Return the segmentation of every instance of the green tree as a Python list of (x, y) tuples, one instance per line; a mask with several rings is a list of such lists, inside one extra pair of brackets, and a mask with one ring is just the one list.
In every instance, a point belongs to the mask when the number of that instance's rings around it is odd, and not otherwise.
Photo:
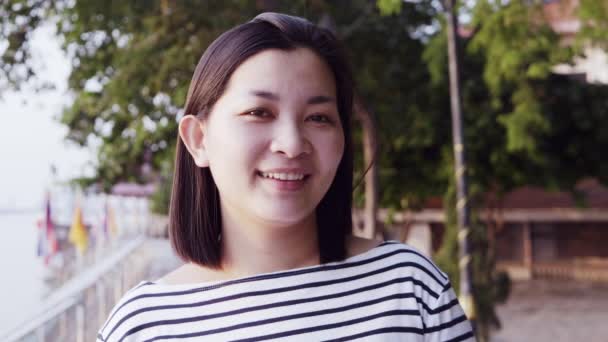
[[(360, 0), (347, 3), (299, 1), (280, 3), (269, 1), (137, 1), (109, 2), (56, 0), (31, 2), (20, 0), (11, 0), (0, 5), (4, 30), (2, 34), (11, 43), (2, 53), (2, 72), (9, 86), (19, 86), (30, 74), (20, 78), (17, 71), (29, 61), (28, 37), (43, 20), (55, 20), (65, 50), (69, 52), (73, 67), (69, 80), (69, 88), (76, 98), (63, 114), (62, 120), (69, 128), (68, 139), (84, 145), (92, 139), (101, 141), (97, 176), (110, 184), (118, 180), (137, 180), (145, 151), (153, 151), (155, 169), (170, 155), (176, 136), (176, 119), (184, 102), (188, 84), (194, 68), (205, 47), (223, 31), (254, 16), (268, 6), (272, 9), (305, 16), (318, 23), (328, 15), (334, 21), (337, 34), (345, 40), (353, 57), (356, 75), (367, 103), (385, 103), (377, 94), (380, 86), (388, 93), (382, 97), (401, 100), (394, 106), (386, 104), (374, 109), (378, 117), (394, 109), (418, 113), (427, 106), (423, 94), (413, 93), (402, 99), (395, 96), (404, 86), (418, 84), (425, 76), (419, 56), (423, 47), (422, 40), (411, 36), (418, 26), (430, 24), (432, 12), (409, 5), (413, 10), (404, 11), (403, 15), (387, 18), (379, 16), (373, 2)], [(410, 66), (400, 66), (400, 54), (408, 51)], [(417, 72), (416, 77), (408, 77), (412, 71)], [(378, 37), (393, 36), (387, 41)], [(411, 103), (421, 103), (410, 109)], [(390, 68), (381, 68), (388, 62)]]
[[(508, 2), (480, 0), (472, 8), (464, 9), (471, 14), (470, 37), (464, 39), (463, 92), (463, 103), (471, 195), (475, 209), (483, 208), (486, 193), (490, 192), (501, 195), (519, 186), (532, 184), (551, 189), (573, 189), (577, 181), (584, 177), (595, 177), (606, 183), (606, 163), (599, 160), (591, 146), (606, 146), (606, 103), (601, 94), (607, 90), (606, 86), (584, 84), (571, 78), (551, 74), (553, 65), (571, 61), (573, 50), (560, 42), (560, 37), (550, 29), (542, 14), (542, 2)], [(474, 219), (473, 244), (474, 285), (479, 323), (478, 339), (487, 340), (491, 328), (501, 326), (493, 306), (505, 298), (505, 280), (503, 275), (494, 272), (494, 251), (490, 243), (493, 232)], [(437, 91), (443, 94), (447, 94), (447, 62), (445, 36), (443, 29), (428, 43), (425, 57)], [(449, 185), (445, 202), (448, 220), (444, 243), (437, 256), (439, 261), (450, 273), (453, 283), (457, 284), (458, 275), (453, 263), (457, 256), (454, 220), (454, 195)], [(452, 160), (445, 158), (444, 169), (451, 170)]]
[(583, 53), (585, 47), (591, 46), (595, 46), (608, 51), (608, 2), (604, 1), (584, 0), (580, 0), (576, 13), (581, 25), (580, 29), (577, 33), (576, 37), (577, 42), (576, 46), (579, 53)]

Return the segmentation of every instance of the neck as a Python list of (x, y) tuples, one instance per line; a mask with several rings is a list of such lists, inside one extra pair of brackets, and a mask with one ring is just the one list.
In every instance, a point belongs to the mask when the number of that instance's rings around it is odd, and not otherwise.
[(261, 222), (255, 223), (252, 219), (241, 223), (228, 215), (223, 215), (222, 234), (222, 268), (231, 278), (241, 277), (302, 267), (316, 265), (320, 263), (316, 227), (316, 218), (314, 214), (301, 222), (291, 225), (275, 225)]

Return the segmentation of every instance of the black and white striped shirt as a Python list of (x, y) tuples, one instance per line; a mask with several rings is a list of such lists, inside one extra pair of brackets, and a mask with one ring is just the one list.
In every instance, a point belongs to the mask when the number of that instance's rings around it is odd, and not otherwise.
[(471, 327), (459, 304), (448, 279), (431, 261), (409, 246), (390, 240), (362, 254), (338, 262), (264, 274), (233, 280), (194, 284), (173, 285), (144, 282), (129, 291), (118, 303), (97, 336), (97, 341), (165, 341), (169, 340), (192, 341), (465, 341), (474, 341)]

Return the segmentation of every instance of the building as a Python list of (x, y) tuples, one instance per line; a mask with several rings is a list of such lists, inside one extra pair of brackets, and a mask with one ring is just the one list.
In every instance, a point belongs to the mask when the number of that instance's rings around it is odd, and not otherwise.
[[(495, 248), (498, 268), (507, 271), (513, 279), (520, 280), (538, 277), (554, 277), (608, 282), (608, 188), (591, 179), (585, 179), (577, 184), (575, 193), (559, 192), (550, 192), (530, 186), (517, 189), (500, 199), (488, 196), (483, 209), (479, 213), (480, 219), (487, 228), (489, 241)], [(399, 213), (393, 217), (398, 233), (394, 238), (404, 240), (430, 255), (439, 248), (443, 240), (445, 217), (441, 199), (430, 200), (422, 211)], [(603, 50), (589, 46), (582, 57), (575, 58), (572, 64), (556, 65), (554, 73), (573, 75), (588, 83), (608, 84), (608, 54)], [(543, 10), (546, 19), (555, 32), (561, 36), (563, 44), (572, 44), (582, 25), (575, 15), (580, 0), (545, 0)], [(386, 219), (387, 212), (380, 212), (380, 219)]]
[[(554, 67), (553, 71), (558, 74), (576, 75), (580, 75), (582, 79), (589, 83), (600, 84), (608, 84), (608, 54), (603, 50), (597, 47), (587, 46), (584, 51), (584, 56), (579, 57), (575, 57), (572, 64), (561, 64)], [(581, 0), (545, 0), (544, 9), (545, 18), (554, 31), (560, 35), (564, 44), (574, 44), (575, 36), (581, 28), (581, 22), (576, 16), (576, 12)]]
[[(479, 219), (487, 229), (489, 242), (494, 245), (496, 253), (497, 268), (508, 272), (513, 280), (523, 280), (539, 277), (553, 277), (608, 282), (608, 188), (592, 179), (587, 179), (576, 185), (577, 195), (566, 192), (549, 192), (540, 188), (528, 186), (516, 189), (500, 199), (487, 195), (484, 207), (479, 210)], [(394, 235), (389, 238), (405, 241), (417, 248), (427, 255), (431, 255), (438, 250), (442, 243), (445, 229), (445, 214), (439, 197), (430, 200), (423, 210), (412, 212), (400, 212), (392, 215), (392, 231)], [(388, 211), (380, 211), (379, 216), (381, 220), (386, 221)], [(579, 197), (586, 199), (580, 202)]]

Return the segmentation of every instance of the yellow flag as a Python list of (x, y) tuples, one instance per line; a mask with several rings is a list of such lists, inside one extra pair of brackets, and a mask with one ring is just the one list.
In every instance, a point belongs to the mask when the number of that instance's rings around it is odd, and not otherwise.
[(70, 228), (69, 235), (69, 241), (73, 243), (80, 254), (84, 254), (86, 250), (88, 242), (88, 234), (83, 222), (82, 215), (82, 211), (79, 204), (75, 209), (73, 220)]

